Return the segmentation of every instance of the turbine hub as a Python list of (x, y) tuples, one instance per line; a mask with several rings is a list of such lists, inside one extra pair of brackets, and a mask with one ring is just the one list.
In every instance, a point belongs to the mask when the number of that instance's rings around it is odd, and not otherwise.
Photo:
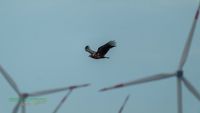
[(180, 78), (183, 76), (183, 71), (182, 70), (178, 70), (177, 73), (177, 77)]
[(28, 93), (24, 93), (20, 96), (23, 98), (26, 98), (30, 95)]

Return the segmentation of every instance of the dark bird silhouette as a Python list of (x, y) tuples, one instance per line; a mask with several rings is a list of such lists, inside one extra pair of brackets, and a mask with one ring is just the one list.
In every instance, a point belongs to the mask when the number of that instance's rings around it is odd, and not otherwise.
[(110, 57), (105, 57), (106, 54), (111, 48), (116, 47), (116, 42), (114, 41), (109, 41), (109, 42), (105, 44), (98, 48), (97, 52), (92, 50), (93, 49), (89, 49), (91, 48), (87, 45), (85, 48), (85, 51), (90, 53), (89, 57), (96, 59), (108, 58)]

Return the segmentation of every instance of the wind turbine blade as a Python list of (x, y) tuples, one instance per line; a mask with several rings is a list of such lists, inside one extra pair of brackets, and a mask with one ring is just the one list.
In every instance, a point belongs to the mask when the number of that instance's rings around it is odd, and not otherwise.
[(178, 109), (178, 113), (182, 113), (182, 91), (181, 80), (178, 76), (177, 78), (177, 103)]
[(122, 113), (123, 110), (126, 104), (129, 99), (130, 95), (128, 95), (125, 99), (118, 113)]
[(191, 45), (192, 41), (193, 35), (194, 34), (197, 22), (200, 10), (200, 2), (194, 18), (190, 32), (187, 40), (185, 44), (184, 50), (183, 50), (181, 58), (179, 63), (179, 67), (178, 70), (182, 70), (183, 67), (187, 59)]
[(162, 74), (158, 74), (151, 76), (136, 80), (135, 80), (125, 83), (118, 84), (113, 86), (101, 89), (99, 90), (101, 91), (105, 91), (114, 89), (118, 88), (127, 87), (125, 86), (135, 85), (143, 83), (145, 83), (149, 82), (163, 79), (175, 76), (177, 74), (175, 73), (160, 73)]
[(197, 90), (196, 90), (194, 86), (192, 86), (192, 85), (186, 78), (182, 77), (181, 79), (182, 79), (184, 84), (191, 93), (200, 101), (200, 95)]
[(15, 82), (5, 70), (0, 64), (0, 71), (3, 76), (7, 81), (10, 85), (15, 91), (19, 96), (20, 94), (20, 92), (16, 83)]
[(55, 109), (53, 113), (57, 113), (57, 112), (66, 100), (71, 93), (72, 91), (71, 89), (64, 97), (60, 102), (56, 108)]
[(23, 98), (21, 105), (21, 111), (22, 109), (21, 113), (26, 113), (26, 108), (25, 110), (26, 105), (25, 104), (25, 100)]
[(12, 112), (13, 113), (17, 113), (19, 109), (21, 103), (21, 99), (20, 101), (21, 97), (18, 101), (18, 102), (15, 106)]
[(90, 85), (91, 84), (84, 84), (82, 85), (76, 85), (62, 88), (52, 89), (48, 90), (40, 91), (34, 93), (30, 93), (29, 96), (39, 96), (46, 95), (50, 94), (64, 91), (69, 90), (75, 89), (78, 88), (86, 87)]

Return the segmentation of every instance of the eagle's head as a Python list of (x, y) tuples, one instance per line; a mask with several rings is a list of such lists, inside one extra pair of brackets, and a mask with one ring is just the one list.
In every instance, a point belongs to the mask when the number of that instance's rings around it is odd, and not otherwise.
[(96, 59), (98, 59), (97, 55), (95, 54), (90, 54), (89, 57)]
[(96, 53), (92, 54), (91, 54), (88, 56), (94, 59), (98, 59), (107, 58), (108, 59), (110, 57), (100, 56), (99, 54)]

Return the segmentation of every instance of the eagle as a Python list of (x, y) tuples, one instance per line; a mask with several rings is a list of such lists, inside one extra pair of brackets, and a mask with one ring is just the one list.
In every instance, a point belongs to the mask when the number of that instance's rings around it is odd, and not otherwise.
[(98, 59), (107, 58), (110, 58), (105, 56), (106, 54), (111, 48), (116, 47), (116, 42), (114, 41), (110, 41), (105, 44), (99, 47), (97, 51), (92, 51), (94, 50), (90, 49), (89, 45), (85, 46), (85, 51), (91, 54), (88, 56), (94, 59)]

